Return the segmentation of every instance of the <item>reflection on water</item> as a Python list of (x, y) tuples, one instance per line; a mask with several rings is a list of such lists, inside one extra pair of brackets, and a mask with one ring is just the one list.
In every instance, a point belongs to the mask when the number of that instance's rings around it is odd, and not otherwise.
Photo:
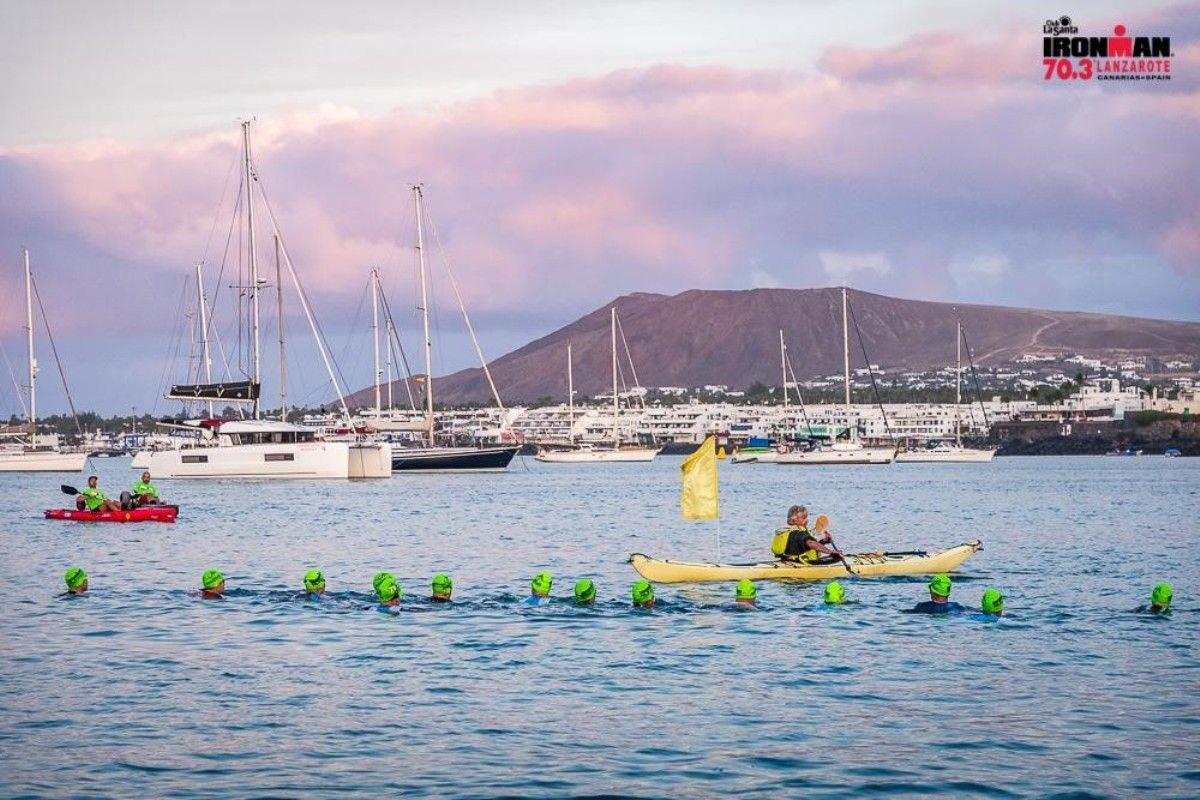
[[(678, 458), (645, 465), (545, 465), (516, 462), (508, 475), (404, 476), (380, 483), (164, 483), (164, 495), (183, 506), (177, 525), (86, 525), (40, 520), (40, 510), (60, 503), (59, 477), (4, 475), (9, 502), (0, 515), (8, 601), (0, 610), (0, 632), (8, 645), (0, 677), (2, 794), (50, 797), (104, 794), (120, 796), (586, 795), (709, 797), (726, 791), (752, 796), (842, 796), (852, 793), (963, 796), (1194, 796), (1200, 793), (1196, 646), (1200, 585), (1195, 546), (1200, 508), (1200, 459), (999, 459), (991, 465), (895, 465), (887, 468), (721, 466), (721, 554), (730, 562), (763, 558), (788, 505), (800, 501), (829, 516), (839, 545), (849, 550), (940, 548), (978, 537), (986, 544), (956, 578), (953, 599), (975, 609), (987, 585), (1003, 590), (1008, 613), (997, 622), (900, 614), (926, 596), (924, 578), (841, 579), (851, 603), (826, 608), (819, 585), (760, 584), (758, 609), (735, 607), (732, 585), (656, 586), (659, 606), (651, 612), (629, 609), (630, 551), (679, 558), (712, 558), (717, 548), (715, 525), (678, 519)], [(383, 569), (395, 574), (406, 595), (397, 616), (374, 613), (370, 578)], [(1176, 606), (1169, 618), (1133, 613), (1160, 579), (1175, 584)], [(554, 604), (522, 608), (530, 577), (543, 569), (555, 575)], [(92, 591), (84, 598), (61, 598), (61, 572), (72, 563), (87, 568)], [(312, 566), (325, 572), (330, 597), (318, 604), (300, 599), (301, 577)], [(230, 589), (224, 601), (198, 600), (199, 575), (220, 568)], [(96, 464), (110, 494), (134, 478), (125, 459)], [(428, 603), (430, 578), (441, 571), (455, 579), (452, 605)], [(570, 603), (571, 585), (582, 576), (595, 580), (600, 595), (594, 608)]]

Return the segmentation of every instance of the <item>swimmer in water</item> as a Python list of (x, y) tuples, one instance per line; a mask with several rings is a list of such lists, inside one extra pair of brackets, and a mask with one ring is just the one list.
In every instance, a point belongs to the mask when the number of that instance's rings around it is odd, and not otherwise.
[(825, 586), (823, 594), (823, 600), (825, 605), (839, 605), (846, 602), (846, 593), (842, 585), (837, 581), (832, 581)]
[(386, 613), (398, 613), (403, 592), (392, 577), (388, 575), (375, 587), (378, 600), (377, 610)]
[(928, 585), (930, 594), (930, 600), (916, 605), (907, 613), (941, 614), (961, 612), (965, 610), (961, 604), (949, 601), (952, 585), (951, 579), (945, 574), (933, 575)]
[(1170, 605), (1173, 599), (1173, 591), (1170, 584), (1165, 582), (1156, 585), (1152, 591), (1151, 600), (1149, 611), (1155, 614), (1166, 614), (1170, 612)]
[(634, 608), (653, 609), (655, 606), (655, 597), (652, 584), (647, 580), (642, 579), (634, 583), (631, 588), (631, 597)]
[(446, 603), (451, 601), (453, 586), (450, 577), (444, 574), (436, 574), (432, 580), (431, 593), (430, 601), (441, 603)]
[(223, 598), (225, 590), (225, 579), (220, 571), (213, 569), (209, 569), (204, 572), (201, 579), (202, 588), (201, 597), (205, 599), (219, 599)]
[(306, 599), (317, 601), (322, 600), (326, 589), (326, 581), (322, 572), (318, 569), (311, 569), (303, 576), (303, 582)]
[(574, 585), (574, 596), (576, 605), (581, 606), (593, 606), (596, 600), (597, 592), (594, 582), (590, 579), (582, 579)]
[(757, 597), (757, 589), (754, 583), (748, 579), (741, 579), (737, 584), (735, 590), (735, 596), (737, 604), (753, 606), (756, 605)]
[(64, 580), (66, 584), (68, 593), (72, 595), (81, 595), (87, 592), (88, 588), (88, 577), (85, 571), (79, 567), (71, 567), (64, 573)]
[(537, 606), (546, 605), (550, 603), (550, 594), (553, 582), (552, 576), (547, 572), (543, 571), (538, 573), (531, 581), (531, 595), (521, 602), (526, 605)]

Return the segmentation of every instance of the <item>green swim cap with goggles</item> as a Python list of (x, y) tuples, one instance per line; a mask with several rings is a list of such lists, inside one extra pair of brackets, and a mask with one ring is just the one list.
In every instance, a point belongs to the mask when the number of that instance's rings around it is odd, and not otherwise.
[(326, 584), (325, 578), (320, 570), (316, 569), (311, 569), (303, 576), (303, 583), (306, 590), (310, 592), (316, 592), (324, 589)]
[(208, 590), (214, 589), (225, 581), (223, 574), (219, 571), (214, 569), (210, 569), (203, 572), (201, 581), (203, 589)]
[(944, 574), (938, 574), (933, 576), (929, 582), (928, 587), (932, 594), (943, 597), (949, 597), (951, 593), (952, 583), (948, 575)]
[(374, 577), (372, 582), (373, 590), (377, 591), (382, 583), (387, 580), (396, 581), (391, 572), (378, 572)]
[(538, 573), (531, 581), (531, 590), (534, 594), (543, 595), (549, 595), (553, 582), (552, 576), (547, 572), (543, 571)]
[(842, 585), (836, 581), (832, 581), (824, 587), (824, 604), (841, 604), (845, 602), (845, 591)]
[(742, 579), (738, 581), (735, 590), (735, 595), (737, 600), (755, 600), (757, 597), (757, 589), (754, 583), (748, 579)]
[(377, 595), (380, 602), (388, 602), (399, 599), (403, 597), (403, 592), (394, 579), (387, 577), (379, 583), (376, 589)]
[(453, 587), (453, 583), (449, 576), (442, 574), (436, 574), (432, 580), (432, 592), (435, 596), (444, 595), (448, 596), (452, 593)]
[(989, 588), (984, 591), (982, 598), (981, 605), (983, 613), (994, 614), (998, 614), (1002, 613), (1004, 606), (1003, 596), (999, 590), (994, 588)]
[(80, 587), (88, 578), (86, 573), (81, 567), (71, 567), (64, 573), (64, 580), (69, 590), (74, 590)]
[(1165, 582), (1157, 585), (1152, 589), (1151, 601), (1152, 605), (1164, 608), (1168, 607), (1172, 601), (1173, 597), (1173, 591), (1171, 585)]
[(653, 587), (649, 581), (643, 579), (634, 583), (631, 588), (631, 596), (632, 600), (635, 605), (645, 605), (654, 601), (655, 597)]
[(588, 579), (581, 579), (574, 585), (574, 596), (577, 603), (593, 603), (597, 595), (597, 590), (592, 580)]

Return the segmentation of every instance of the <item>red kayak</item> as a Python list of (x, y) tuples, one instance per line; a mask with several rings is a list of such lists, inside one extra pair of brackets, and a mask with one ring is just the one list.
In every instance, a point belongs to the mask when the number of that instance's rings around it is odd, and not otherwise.
[(74, 509), (53, 509), (45, 511), (45, 518), (50, 519), (89, 522), (134, 522), (147, 521), (175, 523), (178, 512), (178, 505), (148, 505), (128, 510), (116, 511), (81, 511)]

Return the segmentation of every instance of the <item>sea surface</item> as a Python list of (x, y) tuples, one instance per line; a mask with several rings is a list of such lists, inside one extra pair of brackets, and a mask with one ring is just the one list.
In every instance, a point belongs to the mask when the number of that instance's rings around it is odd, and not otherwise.
[[(183, 506), (178, 524), (86, 524), (42, 520), (41, 510), (67, 504), (58, 484), (84, 485), (84, 475), (4, 475), (0, 530), (4, 600), (0, 607), (0, 796), (7, 797), (821, 797), (1200, 797), (1200, 459), (1073, 457), (1001, 458), (991, 464), (806, 467), (720, 464), (721, 527), (679, 519), (679, 457), (644, 465), (545, 465), (519, 458), (506, 475), (400, 475), (378, 482), (161, 482), (164, 497)], [(956, 573), (952, 599), (974, 608), (988, 585), (1003, 590), (1008, 611), (999, 622), (901, 614), (927, 595), (924, 578), (844, 579), (852, 604), (826, 610), (820, 584), (761, 583), (759, 609), (735, 608), (732, 584), (657, 586), (660, 607), (650, 612), (629, 609), (630, 553), (699, 560), (759, 561), (792, 502), (829, 515), (838, 545), (849, 551), (939, 549), (979, 537), (985, 546)], [(370, 609), (371, 578), (381, 569), (394, 572), (405, 593), (402, 613), (392, 617)], [(136, 478), (128, 459), (95, 459), (90, 465), (113, 496)], [(517, 606), (540, 569), (553, 573), (555, 603), (539, 609)], [(1168, 618), (1139, 613), (1155, 582), (1172, 582), (1176, 605)], [(314, 566), (327, 574), (330, 602), (297, 600), (302, 574)], [(224, 571), (230, 592), (221, 602), (198, 599), (199, 576), (208, 567)], [(92, 589), (85, 598), (64, 598), (62, 574), (72, 564), (86, 568)], [(570, 605), (572, 583), (583, 576), (598, 583), (600, 602), (593, 610)], [(425, 601), (436, 572), (453, 575), (454, 603), (443, 607)]]

